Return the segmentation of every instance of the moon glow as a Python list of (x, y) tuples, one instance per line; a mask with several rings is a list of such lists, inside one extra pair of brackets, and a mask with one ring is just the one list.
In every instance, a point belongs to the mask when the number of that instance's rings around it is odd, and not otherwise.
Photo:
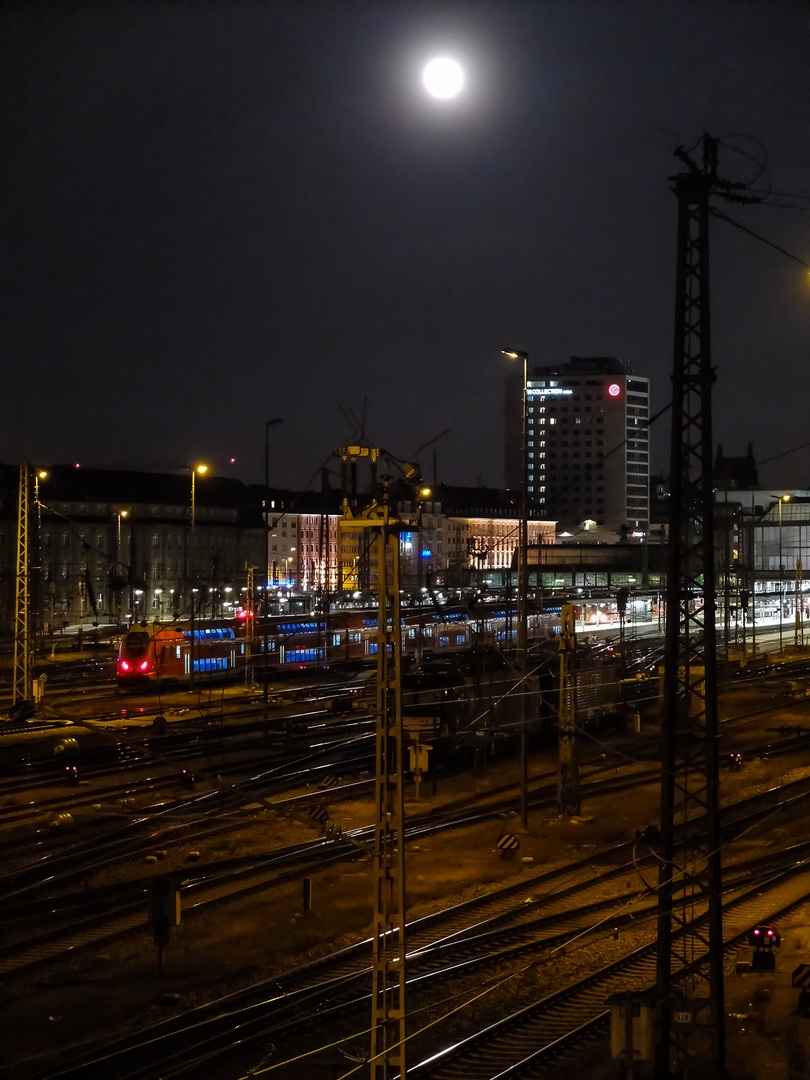
[(437, 98), (446, 99), (456, 96), (460, 91), (463, 85), (464, 79), (463, 71), (457, 62), (449, 58), (441, 57), (432, 60), (425, 66), (423, 73), (423, 82), (428, 93)]

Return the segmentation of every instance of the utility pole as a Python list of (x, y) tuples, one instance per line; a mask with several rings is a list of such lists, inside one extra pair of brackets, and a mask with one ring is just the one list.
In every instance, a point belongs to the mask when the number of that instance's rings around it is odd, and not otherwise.
[[(418, 515), (397, 514), (396, 495), (388, 478), (384, 478), (383, 493), (364, 510), (358, 511), (344, 498), (343, 520), (360, 534), (369, 529), (369, 550), (375, 553), (378, 601), (377, 648), (377, 675), (374, 866), (376, 883), (372, 938), (372, 1014), (370, 1066), (370, 1080), (387, 1080), (397, 1074), (401, 1080), (406, 1078), (406, 1029), (404, 804), (403, 775), (405, 762), (402, 710), (400, 580), (400, 534), (418, 526)], [(359, 457), (368, 457), (374, 464), (382, 451), (352, 445), (334, 452), (346, 463), (354, 464)], [(402, 469), (411, 500), (418, 477), (417, 467), (407, 465)], [(423, 488), (422, 496), (431, 493)]]
[(253, 654), (255, 627), (255, 616), (254, 605), (255, 601), (254, 578), (256, 567), (249, 564), (246, 568), (247, 579), (246, 598), (245, 639), (246, 660), (245, 665), (245, 684), (250, 685), (254, 682)]
[(283, 422), (283, 418), (277, 417), (265, 422), (263, 519), (264, 527), (264, 546), (263, 601), (262, 606), (263, 626), (263, 723), (266, 730), (269, 714), (268, 655), (269, 613), (269, 570), (270, 508), (269, 469), (270, 465), (269, 434), (270, 428)]
[(502, 349), (503, 355), (522, 362), (522, 389), (521, 442), (522, 450), (521, 487), (518, 542), (518, 654), (519, 658), (521, 718), (520, 733), (520, 812), (522, 828), (528, 829), (528, 719), (529, 697), (528, 614), (528, 494), (529, 472), (528, 423), (528, 353), (524, 350)]
[[(717, 1080), (726, 1077), (718, 758), (717, 670), (716, 657), (712, 403), (713, 370), (711, 360), (709, 281), (709, 198), (712, 193), (728, 194), (740, 186), (721, 181), (717, 174), (717, 141), (704, 135), (702, 164), (696, 165), (681, 147), (675, 152), (687, 171), (672, 178), (678, 202), (678, 228), (670, 476), (671, 485), (665, 657), (656, 1008), (656, 1079), (669, 1078), (672, 1060), (680, 1074)], [(676, 824), (684, 830), (676, 848)]]
[(30, 466), (26, 463), (20, 466), (18, 496), (18, 514), (15, 607), (14, 668), (12, 708), (17, 707), (22, 714), (32, 709), (34, 657), (31, 620), (30, 571)]
[(558, 733), (559, 745), (558, 810), (560, 814), (579, 814), (581, 806), (578, 759), (576, 740), (576, 653), (575, 610), (573, 605), (563, 605), (561, 611), (562, 622), (559, 649), (560, 666), (559, 685)]

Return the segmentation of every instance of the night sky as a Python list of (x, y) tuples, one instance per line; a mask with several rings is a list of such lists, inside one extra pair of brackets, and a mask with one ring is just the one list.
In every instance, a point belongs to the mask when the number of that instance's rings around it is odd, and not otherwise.
[[(164, 469), (199, 460), (248, 482), (263, 478), (265, 420), (284, 417), (271, 431), (272, 484), (306, 487), (337, 446), (358, 435), (350, 416), (364, 417), (367, 440), (406, 459), (436, 436), (439, 478), (458, 484), (503, 483), (503, 345), (527, 350), (538, 365), (586, 355), (619, 356), (653, 381), (653, 409), (666, 404), (672, 367), (676, 206), (666, 178), (679, 169), (673, 149), (695, 146), (704, 130), (724, 139), (719, 166), (726, 177), (779, 193), (760, 206), (721, 205), (727, 214), (810, 264), (810, 10), (805, 3), (491, 0), (488, 4), (295, 0), (290, 2), (6, 3), (0, 12), (1, 257), (0, 322), (4, 376), (0, 460)], [(806, 269), (723, 222), (712, 222), (715, 431), (726, 454), (743, 454), (749, 439), (760, 462), (810, 441), (807, 413), (810, 348), (810, 278)], [(421, 87), (421, 68), (434, 55), (451, 55), (465, 68), (465, 90), (452, 101), (436, 102)], [(810, 447), (761, 468), (763, 485), (810, 488)], [(668, 416), (657, 423), (652, 469), (668, 469)], [(432, 446), (419, 455), (432, 478)]]

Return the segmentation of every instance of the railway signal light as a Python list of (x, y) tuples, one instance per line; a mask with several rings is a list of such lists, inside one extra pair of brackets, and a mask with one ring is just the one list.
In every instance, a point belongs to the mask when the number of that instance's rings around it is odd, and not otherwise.
[(749, 945), (760, 950), (770, 950), (781, 946), (781, 935), (774, 927), (766, 925), (759, 925), (750, 930), (748, 941)]
[(758, 925), (749, 932), (748, 942), (754, 949), (751, 962), (751, 970), (756, 971), (775, 971), (775, 958), (772, 950), (781, 946), (781, 935), (774, 927), (766, 925)]

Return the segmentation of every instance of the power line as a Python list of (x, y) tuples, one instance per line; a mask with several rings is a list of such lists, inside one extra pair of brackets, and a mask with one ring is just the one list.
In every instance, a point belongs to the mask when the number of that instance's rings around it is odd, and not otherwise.
[(793, 261), (810, 270), (810, 264), (804, 260), (771, 241), (762, 236), (751, 229), (728, 217), (724, 212), (714, 207), (710, 207), (709, 212), (714, 216), (742, 231), (782, 254)]

